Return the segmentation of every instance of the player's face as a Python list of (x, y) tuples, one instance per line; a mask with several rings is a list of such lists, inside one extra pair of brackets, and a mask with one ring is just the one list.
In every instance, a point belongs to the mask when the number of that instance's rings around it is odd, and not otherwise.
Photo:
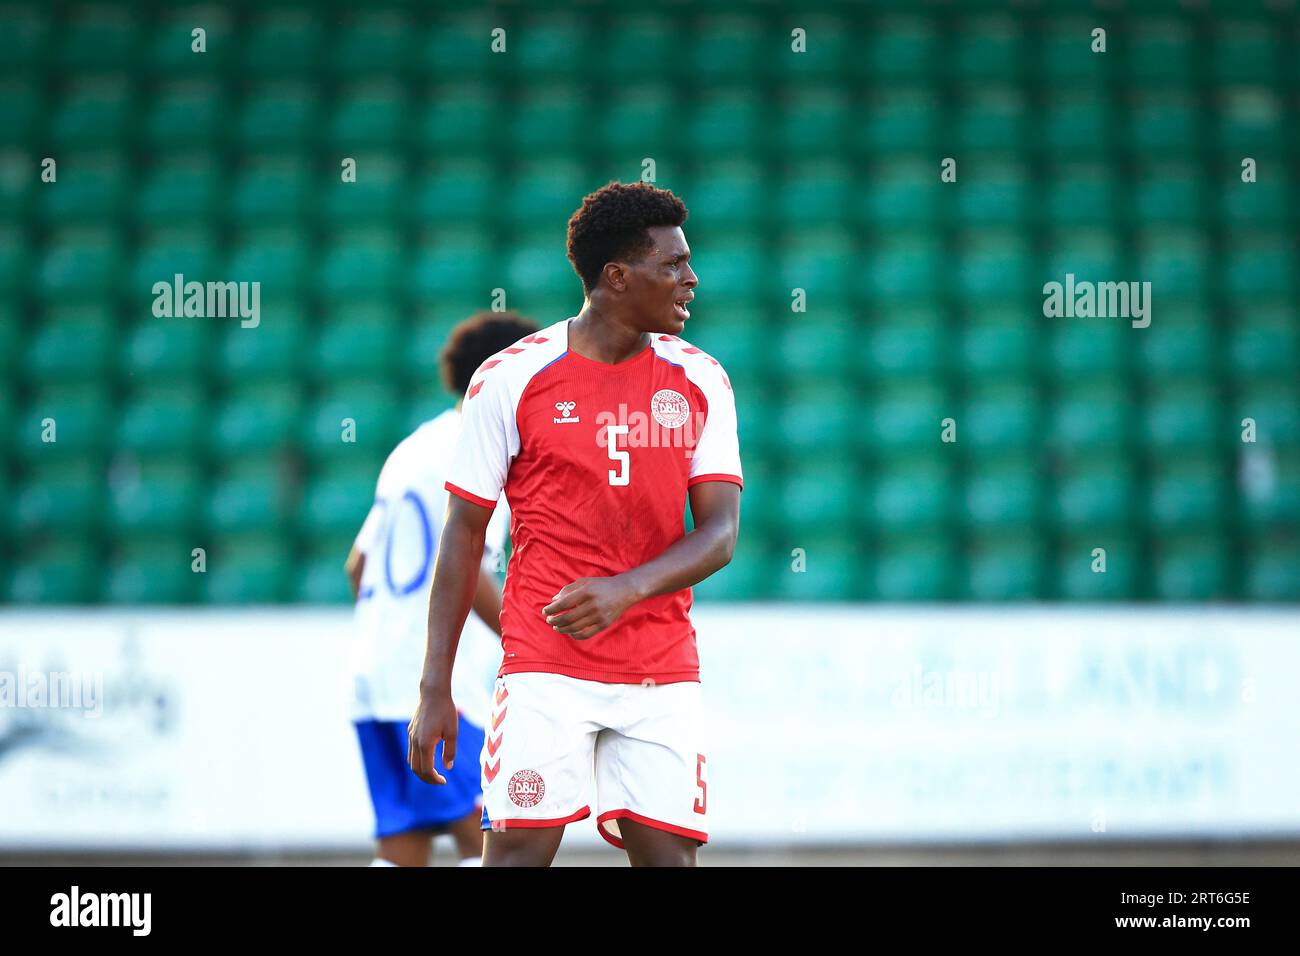
[(690, 316), (689, 307), (699, 280), (689, 264), (690, 251), (681, 228), (674, 226), (659, 226), (648, 229), (653, 245), (652, 250), (629, 270), (627, 290), (645, 331), (677, 335), (681, 333)]

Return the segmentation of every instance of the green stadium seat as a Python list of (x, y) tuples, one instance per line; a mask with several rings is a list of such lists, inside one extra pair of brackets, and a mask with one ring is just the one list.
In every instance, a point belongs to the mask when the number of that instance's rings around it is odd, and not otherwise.
[(1196, 386), (1183, 386), (1148, 395), (1143, 417), (1144, 445), (1150, 453), (1158, 455), (1169, 454), (1184, 455), (1193, 450), (1221, 447), (1226, 439), (1239, 434), (1239, 430), (1226, 415), (1209, 389)]
[(350, 549), (353, 536), (337, 536), (314, 541), (292, 583), (291, 601), (308, 604), (350, 604), (352, 600), (350, 585), (344, 569), (344, 563)]
[(1233, 405), (1241, 414), (1233, 414), (1226, 423), (1227, 434), (1235, 441), (1240, 437), (1241, 421), (1248, 416), (1256, 421), (1256, 441), (1275, 447), (1293, 449), (1300, 448), (1300, 386), (1279, 381), (1275, 383), (1263, 382), (1241, 388)]
[[(1080, 91), (1064, 90), (1048, 99), (1043, 105), (1043, 116), (1041, 132), (1041, 146), (1051, 157), (1066, 161), (1106, 158), (1114, 149), (1119, 125), (1112, 102), (1100, 91), (1094, 88), (1086, 88)], [(1053, 175), (1053, 182), (1060, 181)]]
[[(1273, 91), (1256, 88), (1230, 89), (1221, 94), (1217, 126), (1214, 134), (1217, 146), (1239, 173), (1241, 157), (1252, 156), (1267, 169), (1276, 166), (1279, 158), (1277, 154), (1287, 146), (1289, 130), (1285, 120), (1286, 100)], [(1263, 181), (1270, 181), (1266, 175)]]
[(1131, 527), (1137, 513), (1139, 484), (1134, 478), (1132, 466), (1125, 459), (1090, 456), (1086, 461), (1060, 470), (1053, 478), (1054, 497), (1053, 516), (1059, 528), (1080, 535), (1108, 533)]
[(1034, 288), (1027, 237), (1018, 231), (982, 230), (968, 232), (963, 239), (960, 258), (953, 277), (958, 294), (969, 300), (1004, 300), (1009, 293)]
[(958, 364), (973, 381), (988, 380), (1024, 380), (1041, 365), (1043, 352), (1043, 331), (1036, 317), (1013, 303), (1006, 306), (972, 310), (961, 332)]
[(161, 534), (136, 536), (126, 540), (115, 552), (107, 568), (103, 597), (108, 603), (129, 605), (190, 603), (196, 599), (201, 576), (193, 571), (193, 541), (189, 538)]
[(879, 321), (865, 328), (859, 323), (847, 323), (846, 332), (856, 340), (850, 351), (860, 355), (859, 376), (868, 381), (937, 379), (947, 368), (946, 328), (938, 311), (927, 308), (910, 308), (903, 306), (884, 313)]
[(1204, 305), (1200, 303), (1179, 303), (1162, 310), (1158, 320), (1154, 320), (1149, 328), (1140, 331), (1136, 358), (1143, 374), (1151, 383), (1175, 381), (1197, 382), (1217, 380), (1220, 350), (1218, 334)]
[[(540, 152), (567, 153), (572, 143), (583, 136), (591, 115), (591, 110), (581, 86), (559, 84), (529, 87), (517, 103), (510, 119), (501, 132), (506, 134), (517, 152), (528, 155)], [(572, 208), (576, 208), (581, 193), (571, 199)]]
[(1037, 73), (1042, 80), (1068, 90), (1092, 90), (1103, 86), (1107, 71), (1113, 67), (1115, 52), (1111, 46), (1119, 31), (1107, 30), (1107, 53), (1093, 52), (1093, 30), (1100, 26), (1097, 18), (1054, 17), (1047, 23), (1033, 47), (1038, 56)]
[(45, 62), (52, 39), (51, 20), (53, 11), (12, 3), (0, 10), (0, 61), (16, 71)]
[(323, 19), (306, 9), (273, 8), (259, 14), (249, 27), (240, 45), (243, 69), (257, 77), (297, 77), (309, 75), (325, 60), (325, 30)]
[(263, 321), (286, 308), (296, 308), (296, 299), (292, 296), (307, 286), (309, 271), (308, 243), (301, 233), (289, 227), (253, 231), (231, 247), (230, 256), (222, 275), (229, 281), (258, 281), (261, 285), (261, 307)]
[(1300, 528), (1300, 455), (1293, 449), (1277, 453), (1266, 446), (1244, 444), (1240, 452), (1236, 493), (1243, 527), (1252, 535), (1280, 530)]
[(1095, 282), (1114, 281), (1123, 268), (1121, 254), (1122, 238), (1108, 231), (1083, 227), (1064, 229), (1054, 234), (1044, 250), (1044, 269), (1047, 276), (1064, 283), (1066, 274), (1074, 274), (1076, 284), (1084, 281)]
[[(926, 158), (890, 160), (881, 164), (871, 175), (871, 189), (854, 189), (852, 204), (858, 211), (860, 219), (870, 227), (879, 229), (881, 239), (892, 240), (896, 230), (912, 229), (937, 222), (944, 207), (942, 200), (942, 185), (939, 180), (938, 164)], [(921, 241), (935, 242), (935, 236), (923, 233), (915, 237)]]
[(326, 382), (349, 376), (381, 376), (395, 366), (402, 339), (395, 308), (390, 304), (367, 304), (363, 302), (337, 306), (333, 309), (334, 317), (322, 326), (307, 366), (315, 379)]
[(174, 385), (169, 387), (149, 386), (137, 392), (134, 397), (122, 406), (115, 438), (115, 447), (120, 450), (138, 452), (142, 454), (195, 454), (205, 446), (206, 423), (209, 419), (207, 403), (201, 387)]
[(788, 34), (775, 65), (782, 77), (800, 85), (816, 81), (838, 81), (857, 55), (858, 49), (856, 39), (851, 32), (845, 30), (843, 20), (811, 14), (799, 18), (799, 26), (805, 30), (805, 50), (797, 54), (791, 47), (794, 38)]
[[(1071, 602), (1093, 601), (1122, 602), (1135, 600), (1143, 596), (1145, 587), (1140, 574), (1145, 558), (1135, 540), (1121, 533), (1101, 530), (1091, 531), (1081, 528), (1073, 538), (1057, 548), (1052, 597)], [(1095, 561), (1094, 551), (1099, 548), (1105, 551), (1105, 571), (1094, 570)]]
[(134, 65), (140, 52), (142, 38), (138, 19), (131, 11), (110, 6), (84, 7), (80, 14), (61, 27), (56, 61), (60, 69), (70, 71), (98, 72), (129, 69)]
[(414, 57), (413, 39), (417, 34), (405, 11), (382, 10), (362, 11), (349, 16), (342, 28), (336, 31), (325, 61), (334, 73), (342, 76), (389, 75), (405, 70)]
[(457, 163), (483, 166), (488, 163), (489, 149), (500, 130), (504, 118), (501, 94), (491, 85), (462, 78), (457, 82), (438, 86), (431, 93), (416, 126), (417, 141), (430, 151), (451, 154)]
[(1294, 216), (1294, 206), (1291, 200), (1290, 184), (1283, 179), (1269, 178), (1252, 183), (1243, 183), (1237, 177), (1221, 186), (1220, 201), (1220, 214), (1228, 224), (1229, 228), (1247, 230), (1258, 224), (1264, 224), (1272, 228), (1283, 226)]
[(836, 161), (821, 160), (797, 164), (787, 171), (780, 184), (774, 211), (783, 222), (798, 222), (804, 228), (813, 226), (828, 227), (840, 223), (857, 187), (848, 165)]
[(504, 58), (504, 65), (519, 83), (532, 83), (539, 77), (560, 77), (568, 79), (585, 79), (592, 56), (593, 32), (591, 17), (549, 11), (544, 15), (532, 15), (522, 21), (508, 36), (508, 53)]
[(289, 478), (286, 470), (269, 461), (262, 463), (250, 463), (235, 469), (213, 483), (204, 507), (205, 527), (219, 535), (239, 533), (258, 533), (272, 535), (280, 531), (293, 503)]
[(1029, 186), (1029, 179), (1023, 166), (1011, 163), (981, 163), (975, 168), (966, 170), (968, 179), (962, 181), (960, 175), (955, 208), (959, 221), (966, 225), (978, 228), (993, 225), (1019, 225), (1027, 219), (1034, 201)]
[[(956, 489), (951, 465), (942, 460), (921, 459), (914, 461), (903, 460), (886, 460), (880, 463), (872, 482), (857, 480), (856, 485), (866, 489), (853, 495), (853, 501), (860, 499), (864, 520), (884, 535), (899, 535), (939, 533), (947, 530), (953, 517), (953, 505)], [(851, 495), (855, 483), (849, 483)]]
[(327, 142), (347, 156), (355, 156), (358, 152), (386, 150), (404, 146), (407, 140), (409, 125), (407, 121), (409, 110), (405, 89), (394, 81), (386, 78), (366, 80), (340, 90), (334, 105), (332, 114), (325, 124), (325, 135)]
[(548, 159), (532, 160), (515, 171), (505, 196), (505, 213), (516, 226), (522, 229), (544, 230), (550, 237), (553, 246), (557, 244), (555, 238), (558, 229), (580, 205), (582, 197), (591, 190), (591, 182), (583, 166), (575, 160), (556, 155)]
[(1247, 296), (1294, 296), (1296, 289), (1296, 256), (1291, 246), (1293, 240), (1290, 233), (1265, 233), (1253, 228), (1248, 237), (1242, 237), (1232, 243), (1228, 251), (1222, 275), (1229, 296), (1237, 302)]
[(495, 249), (488, 235), (481, 229), (469, 226), (448, 228), (431, 235), (414, 251), (411, 278), (413, 293), (423, 301), (443, 301), (449, 297), (470, 298), (487, 303), (493, 287), (507, 287), (507, 277), (498, 270), (494, 277)]
[(327, 295), (353, 298), (394, 292), (403, 273), (403, 247), (391, 230), (379, 226), (372, 229), (354, 229), (338, 235), (334, 243), (324, 249), (315, 274), (316, 286)]
[(294, 158), (256, 161), (240, 174), (235, 183), (230, 203), (230, 212), (233, 218), (254, 227), (265, 227), (283, 222), (288, 226), (303, 216), (314, 203), (316, 187), (305, 163)]
[(771, 599), (770, 584), (781, 570), (789, 571), (789, 562), (763, 539), (746, 531), (742, 531), (731, 562), (724, 568), (693, 587), (693, 595), (696, 602), (730, 601), (750, 601), (756, 598)]
[(266, 150), (268, 160), (281, 160), (281, 150), (314, 144), (320, 135), (321, 117), (320, 95), (311, 84), (293, 81), (271, 83), (261, 87), (254, 87), (245, 98), (235, 126), (237, 140), (247, 152)]
[(1110, 225), (1118, 219), (1119, 199), (1116, 194), (1115, 183), (1108, 166), (1092, 163), (1070, 163), (1061, 166), (1052, 172), (1050, 182), (1046, 184), (1045, 217), (1057, 229), (1070, 230), (1080, 227)]
[(409, 183), (403, 164), (383, 154), (353, 155), (356, 162), (356, 182), (344, 182), (336, 176), (321, 187), (316, 196), (317, 208), (325, 219), (340, 226), (355, 224), (372, 224), (387, 226), (405, 212), (409, 199)]
[(1213, 33), (1213, 53), (1210, 59), (1211, 76), (1214, 82), (1226, 85), (1252, 83), (1264, 85), (1276, 84), (1279, 80), (1283, 61), (1283, 45), (1276, 27), (1266, 21), (1253, 22), (1244, 20), (1216, 22)]
[(873, 300), (888, 307), (891, 315), (896, 303), (915, 304), (932, 300), (942, 292), (947, 272), (946, 246), (936, 235), (892, 231), (863, 257), (858, 292), (864, 299)]
[(200, 592), (205, 603), (220, 605), (242, 605), (278, 603), (289, 597), (293, 564), (288, 546), (279, 540), (256, 535), (233, 535), (210, 538), (205, 546), (206, 571), (200, 575)]
[[(97, 458), (110, 444), (112, 409), (103, 384), (46, 386), (35, 393), (13, 422), (13, 446), (21, 458), (31, 462), (58, 462), (76, 458)], [(46, 435), (52, 435), (53, 441), (43, 440)]]
[(1044, 515), (1045, 483), (1034, 458), (1024, 455), (1007, 456), (997, 451), (994, 455), (982, 455), (973, 462), (970, 470), (964, 477), (962, 493), (958, 503), (961, 521), (967, 528), (980, 532), (1004, 534), (1012, 532), (1026, 532), (1038, 527)]
[(413, 217), (421, 224), (439, 228), (448, 225), (474, 226), (494, 219), (499, 215), (498, 202), (499, 178), (492, 163), (482, 159), (449, 157), (446, 162), (436, 163), (416, 176), (412, 210)]
[(302, 411), (301, 389), (295, 380), (244, 387), (226, 396), (220, 404), (210, 432), (211, 446), (216, 460), (221, 461), (240, 456), (258, 456), (292, 447), (299, 436), (298, 432)]
[(865, 48), (853, 61), (865, 75), (881, 80), (896, 81), (911, 81), (928, 78), (935, 72), (939, 62), (940, 38), (934, 22), (928, 18), (909, 16), (886, 16), (875, 22), (865, 38)]
[(1163, 154), (1173, 158), (1183, 158), (1194, 155), (1199, 146), (1205, 141), (1205, 133), (1198, 104), (1189, 92), (1168, 90), (1160, 92), (1140, 92), (1135, 95), (1129, 111), (1129, 127), (1127, 139), (1135, 154), (1149, 158)]
[(131, 534), (157, 534), (193, 532), (203, 490), (198, 463), (183, 457), (163, 458), (142, 461), (139, 467), (123, 474), (110, 472), (108, 518), (114, 539)]
[(1030, 386), (988, 382), (971, 393), (961, 413), (956, 416), (958, 441), (966, 448), (1014, 453), (1027, 451), (1042, 445), (1044, 423), (1038, 392)]
[(580, 283), (566, 258), (563, 244), (556, 241), (554, 230), (523, 235), (505, 253), (505, 260), (494, 268), (498, 270), (504, 267), (504, 272), (497, 271), (486, 277), (491, 286), (483, 289), (484, 294), (499, 286), (506, 289), (527, 289), (534, 295), (558, 296), (566, 292), (573, 295), (581, 289)]
[(777, 533), (786, 527), (785, 513), (787, 497), (779, 463), (769, 458), (753, 454), (750, 449), (742, 447), (744, 487), (741, 502), (741, 540), (751, 533), (761, 536)]
[[(200, 148), (224, 140), (230, 127), (229, 111), (221, 85), (213, 81), (187, 81), (166, 86), (152, 95), (143, 119), (142, 132), (150, 149), (169, 149), (181, 142), (188, 148)], [(191, 54), (196, 59), (201, 59), (203, 55)]]
[(297, 514), (298, 525), (303, 533), (313, 535), (355, 535), (361, 527), (374, 500), (376, 483), (379, 472), (378, 464), (366, 463), (362, 465), (346, 464), (314, 475), (307, 484)]
[[(771, 431), (775, 426), (778, 444), (796, 455), (823, 449), (832, 449), (842, 452), (858, 444), (855, 434), (859, 411), (859, 401), (854, 389), (829, 377), (801, 387), (788, 395), (774, 419), (769, 418), (763, 425)], [(757, 416), (763, 413), (758, 409), (749, 409), (750, 415)]]
[(1246, 600), (1256, 602), (1282, 602), (1293, 603), (1300, 600), (1300, 537), (1293, 534), (1258, 540), (1252, 543), (1248, 553), (1244, 587)]
[[(0, 297), (10, 301), (17, 301), (27, 284), (31, 267), (28, 246), (19, 230), (0, 226)], [(0, 369), (4, 369), (6, 360), (5, 349), (0, 347)], [(0, 346), (6, 344), (0, 340)]]
[[(1132, 329), (1131, 321), (1120, 318), (1086, 318), (1044, 317), (1042, 321), (1047, 334), (1048, 348), (1044, 364), (1056, 380), (1062, 382), (1079, 382), (1084, 379), (1117, 383), (1123, 380), (1131, 364), (1135, 345), (1133, 337), (1143, 335), (1151, 329)], [(1054, 281), (1062, 281), (1065, 276), (1057, 276)]]
[(619, 13), (602, 32), (601, 42), (594, 45), (591, 51), (591, 68), (598, 78), (627, 82), (662, 81), (665, 76), (671, 76), (680, 68), (683, 52), (680, 32), (666, 18), (652, 13), (640, 14), (628, 9)]
[(879, 155), (883, 161), (892, 161), (902, 155), (917, 154), (917, 167), (925, 167), (929, 183), (939, 183), (939, 157), (933, 156), (940, 143), (948, 141), (939, 132), (947, 126), (944, 104), (937, 91), (926, 87), (904, 87), (872, 91), (855, 111), (855, 121), (850, 128), (850, 142), (860, 150)]
[(70, 604), (91, 603), (98, 598), (101, 566), (94, 548), (81, 535), (73, 535), (46, 543), (23, 556), (22, 563), (14, 567), (7, 588), (7, 601), (13, 604)]
[(1146, 513), (1151, 525), (1164, 535), (1190, 530), (1216, 529), (1222, 526), (1227, 516), (1226, 474), (1218, 461), (1212, 458), (1180, 457), (1175, 464), (1157, 464), (1149, 481), (1149, 509)]
[(1045, 597), (1044, 573), (1048, 565), (1046, 545), (1041, 538), (1004, 536), (976, 539), (969, 548), (958, 594), (963, 598), (983, 602), (1010, 601), (1034, 601)]
[(1256, 381), (1262, 379), (1284, 380), (1294, 376), (1294, 370), (1300, 366), (1300, 325), (1296, 323), (1297, 307), (1292, 302), (1254, 306), (1239, 304), (1234, 307), (1227, 324), (1228, 343), (1227, 358), (1235, 377), (1243, 381)]
[[(186, 282), (230, 281), (228, 277), (216, 275), (216, 246), (212, 234), (199, 228), (169, 226), (141, 240), (130, 275), (131, 288), (139, 290), (149, 290), (147, 301), (151, 308), (156, 298), (152, 290), (157, 282), (166, 283), (167, 290), (163, 295), (173, 297), (174, 275), (181, 274)], [(205, 287), (205, 318), (173, 316), (172, 321), (212, 322), (214, 316), (208, 312)], [(232, 306), (224, 291), (220, 299), (226, 303), (220, 306), (214, 298), (212, 311), (222, 308), (229, 312), (237, 312), (238, 301)], [(227, 315), (226, 319), (237, 320)]]
[(769, 285), (772, 296), (790, 297), (795, 288), (805, 289), (811, 307), (841, 304), (850, 296), (854, 277), (854, 266), (859, 257), (858, 248), (852, 235), (840, 226), (786, 231), (782, 238), (777, 261), (773, 265)]
[(683, 68), (705, 87), (728, 81), (749, 83), (766, 72), (778, 50), (788, 50), (788, 33), (781, 38), (782, 46), (774, 48), (769, 31), (763, 29), (757, 17), (728, 14), (704, 14), (688, 34), (677, 34), (688, 46)]
[(841, 147), (853, 122), (848, 100), (844, 92), (834, 85), (811, 85), (801, 84), (788, 89), (780, 98), (773, 134), (776, 142), (787, 155), (815, 156), (825, 154), (834, 156)]
[(122, 213), (126, 205), (129, 178), (128, 167), (120, 154), (105, 150), (62, 154), (58, 156), (58, 181), (44, 186), (36, 193), (42, 201), (39, 207), (46, 223), (56, 226), (92, 225), (109, 222)]
[(936, 536), (930, 537), (908, 535), (904, 540), (884, 542), (874, 549), (872, 573), (868, 579), (868, 596), (887, 602), (941, 601), (953, 595), (958, 575), (958, 562), (950, 539)]
[(815, 602), (856, 600), (865, 597), (869, 583), (859, 566), (857, 548), (837, 536), (828, 535), (816, 529), (808, 529), (796, 540), (785, 540), (772, 549), (772, 559), (768, 567), (768, 586), (758, 593), (775, 596), (785, 600)]
[[(245, 41), (241, 34), (236, 42), (230, 17), (220, 9), (206, 8), (200, 18), (182, 8), (157, 25), (149, 24), (149, 34), (142, 37), (141, 51), (143, 62), (155, 76), (169, 77), (219, 74), (238, 64), (233, 55)], [(195, 53), (193, 30), (200, 25), (205, 31), (205, 53)]]
[(1157, 600), (1173, 602), (1200, 601), (1224, 601), (1234, 597), (1230, 589), (1230, 576), (1226, 554), (1226, 540), (1219, 538), (1182, 536), (1177, 538), (1162, 539), (1155, 549), (1152, 573), (1154, 596)]
[(182, 158), (167, 161), (154, 169), (143, 182), (139, 194), (132, 200), (132, 209), (138, 222), (142, 224), (175, 221), (201, 222), (217, 214), (219, 209), (223, 211), (227, 201), (227, 194), (219, 164), (209, 157), (198, 155), (187, 155)]
[(940, 456), (950, 447), (941, 441), (944, 418), (955, 417), (956, 404), (947, 398), (943, 389), (935, 385), (903, 385), (880, 390), (861, 413), (856, 409), (850, 409), (854, 422), (862, 432), (859, 442), (888, 460), (890, 455), (903, 451)]
[[(0, 304), (0, 375), (7, 381), (17, 381), (17, 370), (23, 356), (22, 342), (26, 334), (17, 309), (5, 304)], [(0, 392), (0, 401), (4, 401), (8, 410), (8, 403), (14, 399), (11, 388)], [(4, 454), (8, 447), (8, 443), (0, 440), (0, 455)], [(4, 420), (0, 420), (0, 435), (9, 434), (4, 429)]]
[(79, 85), (62, 98), (50, 118), (49, 133), (54, 143), (61, 148), (109, 148), (129, 141), (128, 137), (133, 134), (137, 120), (138, 106), (132, 94), (127, 80), (119, 75), (92, 79), (78, 78)]
[(1142, 90), (1157, 85), (1184, 86), (1190, 83), (1194, 74), (1194, 65), (1200, 58), (1195, 38), (1189, 25), (1184, 19), (1162, 18), (1136, 18), (1126, 32), (1124, 47), (1126, 72)]
[(120, 366), (127, 377), (138, 382), (165, 383), (184, 383), (200, 380), (206, 373), (211, 356), (212, 326), (202, 319), (148, 319), (135, 326), (126, 339)]
[(1091, 387), (1077, 387), (1061, 390), (1048, 414), (1047, 431), (1049, 446), (1069, 455), (1080, 454), (1093, 455), (1098, 448), (1114, 451), (1129, 447), (1133, 439), (1134, 404), (1126, 390), (1112, 385), (1099, 383)]
[(14, 505), (15, 528), (25, 533), (59, 532), (71, 534), (82, 533), (91, 541), (95, 532), (101, 527), (105, 502), (103, 469), (85, 456), (55, 461), (35, 461), (18, 490)]
[(506, 59), (516, 53), (520, 38), (516, 32), (506, 31), (506, 52), (493, 53), (494, 30), (504, 27), (499, 18), (485, 11), (470, 14), (441, 12), (421, 33), (421, 41), (415, 54), (417, 70), (458, 80), (468, 77), (488, 78), (506, 70)]
[(1025, 37), (1021, 23), (1010, 17), (999, 16), (995, 17), (974, 17), (962, 23), (954, 36), (954, 49), (947, 63), (950, 75), (962, 82), (1016, 81), (1021, 79), (1027, 64)]
[(65, 383), (95, 382), (106, 377), (113, 369), (112, 362), (116, 332), (112, 317), (102, 305), (64, 308), (33, 328), (27, 340), (27, 348), (23, 368), (29, 382), (53, 385)]
[(1134, 216), (1139, 221), (1153, 223), (1199, 225), (1207, 219), (1209, 189), (1197, 168), (1180, 162), (1142, 164), (1133, 187)]
[[(1027, 110), (1023, 95), (1016, 87), (982, 86), (967, 92), (957, 108), (952, 131), (956, 151), (1002, 150), (1019, 152), (1029, 144)], [(975, 184), (968, 178), (960, 191), (963, 195)], [(958, 182), (962, 182), (959, 163)]]
[(762, 98), (752, 88), (745, 86), (725, 86), (720, 88), (704, 87), (694, 104), (693, 111), (687, 116), (683, 135), (698, 155), (717, 160), (749, 161), (767, 143), (765, 108)]
[[(335, 384), (313, 404), (309, 405), (304, 423), (304, 451), (314, 458), (377, 468), (389, 451), (402, 436), (395, 434), (397, 414), (399, 407), (395, 388), (387, 381), (382, 379), (359, 379)], [(344, 425), (346, 419), (353, 425)]]
[(257, 327), (244, 327), (238, 322), (230, 322), (219, 330), (215, 359), (218, 375), (222, 380), (247, 384), (293, 380), (305, 365), (302, 343), (308, 339), (309, 331), (300, 313), (294, 309), (265, 310)]
[(1138, 236), (1138, 267), (1136, 271), (1143, 281), (1150, 281), (1153, 296), (1164, 297), (1166, 292), (1190, 300), (1201, 299), (1209, 294), (1211, 273), (1210, 254), (1206, 237), (1198, 232), (1181, 229), (1153, 228)]
[(78, 227), (61, 231), (45, 246), (45, 256), (38, 269), (36, 289), (44, 300), (63, 303), (90, 300), (101, 301), (106, 292), (121, 283), (123, 257), (119, 238), (111, 231), (103, 228)]
[(845, 455), (813, 449), (809, 455), (802, 455), (790, 464), (781, 487), (781, 519), (779, 524), (788, 540), (797, 541), (801, 535), (813, 529), (838, 528), (848, 529), (854, 526), (862, 485), (860, 472)]

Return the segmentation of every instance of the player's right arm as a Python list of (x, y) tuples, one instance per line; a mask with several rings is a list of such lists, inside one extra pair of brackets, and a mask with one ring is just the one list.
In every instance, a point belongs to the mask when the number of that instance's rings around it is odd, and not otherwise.
[(442, 784), (447, 781), (434, 767), (434, 754), (438, 741), (443, 741), (443, 766), (450, 771), (454, 763), (458, 726), (458, 715), (451, 693), (451, 674), (460, 635), (479, 586), (480, 569), (486, 529), (493, 510), (451, 495), (439, 545), (430, 598), (426, 657), (420, 681), (420, 702), (408, 730), (408, 760), (413, 771), (425, 782)]
[(434, 769), (434, 751), (439, 740), (443, 741), (443, 765), (450, 770), (454, 762), (458, 716), (451, 694), (451, 675), (457, 644), (479, 584), (487, 527), (503, 489), (509, 464), (519, 445), (511, 401), (500, 376), (479, 370), (463, 400), (461, 428), (446, 484), (450, 499), (438, 550), (431, 592), (426, 657), (420, 684), (420, 702), (408, 730), (410, 767), (425, 782), (445, 783), (445, 778)]

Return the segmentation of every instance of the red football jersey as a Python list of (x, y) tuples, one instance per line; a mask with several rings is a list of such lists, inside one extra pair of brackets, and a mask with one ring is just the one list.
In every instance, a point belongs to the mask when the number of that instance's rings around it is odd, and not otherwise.
[(698, 681), (698, 657), (690, 618), (691, 588), (632, 605), (614, 625), (585, 642), (555, 632), (542, 612), (562, 588), (580, 577), (611, 576), (648, 562), (683, 536), (688, 486), (715, 479), (742, 484), (733, 392), (718, 362), (674, 335), (653, 335), (651, 347), (618, 364), (600, 363), (568, 350), (568, 319), (525, 338), (482, 364), (464, 396), (460, 438), (445, 487), (452, 493), (491, 509), (504, 489), (511, 512), (512, 556), (508, 567), (501, 616), (504, 655), (501, 673), (541, 671), (610, 683)]

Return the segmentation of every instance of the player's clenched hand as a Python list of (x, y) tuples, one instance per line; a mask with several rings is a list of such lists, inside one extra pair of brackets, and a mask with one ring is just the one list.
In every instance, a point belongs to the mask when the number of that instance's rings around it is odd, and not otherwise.
[(581, 640), (588, 639), (614, 623), (635, 600), (630, 588), (618, 576), (580, 578), (563, 588), (543, 610), (546, 620), (557, 632)]
[(408, 762), (413, 772), (426, 783), (445, 784), (447, 779), (436, 771), (435, 764), (435, 750), (439, 740), (443, 741), (443, 761), (445, 769), (451, 770), (454, 762), (458, 727), (458, 714), (449, 691), (435, 694), (422, 694), (416, 713), (408, 727)]

